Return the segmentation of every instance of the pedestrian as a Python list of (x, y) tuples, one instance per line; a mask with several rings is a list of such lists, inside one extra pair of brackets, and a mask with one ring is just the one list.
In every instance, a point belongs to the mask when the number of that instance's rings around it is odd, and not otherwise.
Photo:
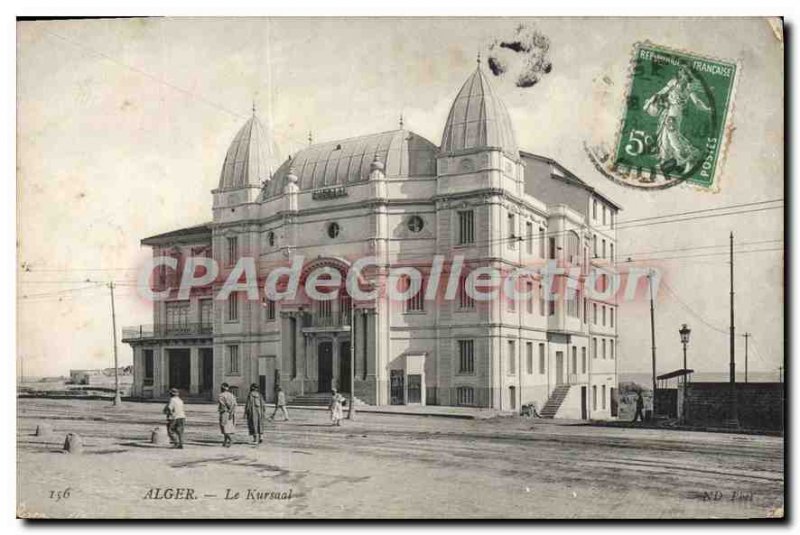
[(262, 425), (265, 418), (265, 403), (259, 389), (257, 384), (251, 384), (249, 393), (245, 407), (245, 415), (247, 420), (249, 432), (252, 438), (254, 444), (258, 444), (262, 443)]
[(332, 425), (339, 426), (341, 425), (341, 421), (343, 418), (343, 412), (342, 405), (344, 401), (344, 397), (339, 394), (336, 389), (333, 389), (329, 408), (331, 413), (331, 419)]
[(230, 391), (228, 383), (222, 383), (221, 388), (221, 393), (218, 399), (218, 406), (220, 429), (223, 436), (223, 447), (230, 447), (232, 443), (232, 435), (235, 430), (235, 413), (237, 405), (237, 401), (235, 396)]
[(636, 410), (633, 421), (634, 423), (638, 420), (644, 422), (643, 410), (644, 406), (644, 400), (641, 390), (637, 392), (636, 405)]
[(183, 449), (183, 437), (185, 426), (185, 415), (184, 404), (179, 395), (179, 391), (175, 388), (169, 389), (170, 398), (163, 410), (167, 418), (167, 432), (174, 449)]
[(269, 420), (274, 420), (276, 413), (280, 410), (282, 411), (285, 421), (288, 421), (289, 419), (288, 413), (286, 407), (286, 398), (285, 394), (279, 385), (276, 389), (276, 395), (275, 408)]

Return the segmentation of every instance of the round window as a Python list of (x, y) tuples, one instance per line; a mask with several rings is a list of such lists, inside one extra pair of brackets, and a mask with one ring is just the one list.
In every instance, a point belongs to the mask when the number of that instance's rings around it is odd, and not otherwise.
[(269, 232), (268, 237), (268, 242), (270, 247), (274, 247), (276, 239), (275, 234), (274, 232)]
[(415, 215), (410, 217), (408, 221), (408, 229), (413, 233), (419, 232), (423, 229), (424, 225), (424, 220), (419, 216)]
[(340, 227), (338, 223), (334, 222), (328, 225), (327, 229), (327, 233), (329, 237), (333, 239), (334, 238), (338, 237), (338, 236), (340, 232)]

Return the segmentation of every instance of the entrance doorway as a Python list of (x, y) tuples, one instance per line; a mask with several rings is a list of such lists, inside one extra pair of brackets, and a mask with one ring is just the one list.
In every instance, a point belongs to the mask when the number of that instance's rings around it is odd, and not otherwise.
[(351, 356), (350, 354), (351, 350), (350, 341), (344, 341), (340, 343), (339, 350), (339, 376), (338, 383), (340, 386), (339, 390), (342, 392), (349, 393), (351, 392), (351, 368), (350, 363)]
[(422, 403), (422, 376), (418, 374), (408, 374), (407, 397), (407, 404), (418, 404)]
[(587, 387), (582, 385), (581, 390), (581, 419), (586, 420), (587, 418)]
[(516, 387), (514, 386), (509, 386), (510, 410), (516, 410)]
[(213, 392), (213, 348), (199, 348), (199, 370), (200, 368), (198, 390), (199, 394), (210, 399)]
[(618, 402), (617, 389), (611, 386), (610, 391), (610, 403), (611, 417), (618, 417)]
[(391, 405), (402, 405), (405, 403), (404, 386), (404, 370), (400, 369), (390, 370), (390, 383)]
[(170, 388), (177, 388), (180, 392), (182, 399), (188, 397), (190, 386), (190, 351), (187, 347), (186, 349), (167, 349), (168, 361), (168, 383)]
[(560, 385), (564, 383), (564, 358), (563, 351), (556, 351), (556, 384)]
[(328, 341), (319, 342), (317, 355), (318, 359), (318, 392), (330, 392), (331, 390), (333, 375), (333, 362), (332, 364), (333, 354), (332, 350), (333, 348), (332, 342)]

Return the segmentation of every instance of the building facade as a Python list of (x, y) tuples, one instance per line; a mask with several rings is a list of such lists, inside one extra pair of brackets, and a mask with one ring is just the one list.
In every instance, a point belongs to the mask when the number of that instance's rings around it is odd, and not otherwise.
[[(514, 411), (531, 402), (551, 416), (602, 419), (615, 417), (617, 327), (615, 298), (601, 299), (580, 288), (591, 273), (614, 269), (618, 206), (554, 161), (519, 149), (510, 116), (479, 65), (462, 86), (451, 107), (439, 146), (402, 127), (392, 131), (310, 145), (279, 165), (272, 156), (270, 136), (254, 114), (236, 135), (225, 158), (218, 188), (213, 191), (213, 221), (142, 240), (155, 257), (174, 257), (178, 268), (158, 271), (154, 283), (168, 298), (154, 302), (153, 325), (127, 328), (122, 337), (134, 350), (134, 396), (162, 398), (173, 385), (198, 398), (209, 397), (226, 381), (243, 397), (250, 383), (259, 383), (269, 400), (280, 383), (290, 399), (325, 393), (336, 387), (371, 405), (412, 404), (477, 406)], [(245, 298), (244, 291), (220, 298), (221, 283), (242, 256), (254, 257), (261, 285), (273, 270), (303, 256), (302, 280), (320, 266), (345, 276), (358, 259), (372, 258), (359, 284), (374, 289), (398, 267), (415, 268), (423, 274), (421, 294), (398, 302), (383, 292), (369, 299), (353, 300), (343, 291), (333, 300), (281, 299)], [(575, 286), (579, 290), (550, 301), (541, 275), (521, 276), (517, 283), (530, 296), (520, 301), (500, 296), (486, 301), (472, 298), (465, 288), (468, 272), (489, 267), (506, 274), (522, 267), (540, 266), (548, 262), (569, 268), (555, 278), (553, 288)], [(222, 270), (216, 281), (185, 296), (177, 296), (183, 263), (189, 256), (209, 256)], [(452, 278), (451, 295), (425, 295), (426, 285), (437, 269), (443, 274), (443, 287)], [(431, 265), (436, 254), (448, 258), (442, 266)], [(463, 258), (463, 267), (456, 276), (456, 256)], [(410, 285), (408, 277), (388, 280)]]

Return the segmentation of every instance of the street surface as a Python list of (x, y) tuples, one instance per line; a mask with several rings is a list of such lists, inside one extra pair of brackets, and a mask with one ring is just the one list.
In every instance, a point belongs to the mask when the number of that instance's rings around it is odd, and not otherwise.
[[(784, 504), (783, 438), (715, 433), (595, 427), (573, 422), (504, 417), (475, 420), (435, 417), (359, 413), (356, 421), (344, 421), (342, 427), (330, 427), (327, 410), (290, 410), (291, 422), (269, 423), (263, 445), (249, 445), (245, 421), (239, 419), (237, 441), (230, 449), (221, 447), (215, 405), (187, 405), (186, 449), (180, 450), (149, 444), (152, 428), (163, 425), (160, 403), (126, 403), (115, 409), (106, 401), (18, 399), (18, 515), (23, 517), (132, 518), (318, 518), (735, 518), (780, 515)], [(66, 433), (77, 433), (85, 440), (83, 455), (61, 453)], [(56, 430), (49, 439), (33, 436), (37, 424), (48, 423)]]

